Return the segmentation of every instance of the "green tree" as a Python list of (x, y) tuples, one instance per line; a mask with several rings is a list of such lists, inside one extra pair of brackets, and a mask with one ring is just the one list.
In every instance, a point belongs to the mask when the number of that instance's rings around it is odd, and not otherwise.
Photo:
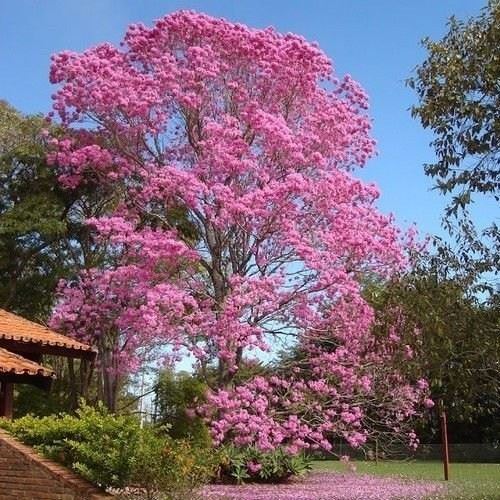
[(48, 146), (44, 131), (50, 127), (52, 134), (57, 134), (57, 129), (49, 126), (42, 116), (24, 116), (6, 103), (0, 101), (0, 307), (11, 310), (26, 317), (43, 321), (49, 314), (54, 301), (54, 294), (58, 281), (62, 278), (71, 277), (79, 268), (92, 266), (103, 259), (103, 250), (94, 245), (89, 230), (83, 222), (86, 218), (105, 212), (114, 202), (114, 193), (105, 191), (95, 184), (88, 184), (76, 190), (65, 190), (60, 187), (55, 170), (46, 163)]
[[(493, 302), (481, 302), (470, 290), (467, 283), (456, 279), (448, 279), (430, 258), (422, 262), (410, 273), (398, 280), (382, 286), (374, 285), (367, 287), (366, 294), (377, 310), (379, 328), (383, 331), (387, 330), (394, 316), (385, 312), (399, 309), (405, 322), (405, 334), (402, 341), (409, 345), (414, 353), (413, 359), (405, 363), (405, 369), (423, 373), (430, 383), (432, 397), (437, 403), (442, 401), (447, 411), (450, 424), (450, 433), (454, 442), (486, 442), (495, 440), (500, 419), (500, 312), (500, 304)], [(422, 424), (422, 439), (428, 441), (439, 437), (439, 423), (437, 419), (437, 412), (433, 412), (428, 421)]]
[(53, 299), (52, 293), (62, 272), (63, 263), (58, 258), (57, 245), (65, 231), (65, 214), (68, 204), (57, 190), (54, 175), (45, 164), (45, 146), (41, 133), (44, 123), (41, 117), (24, 117), (4, 102), (0, 102), (0, 301), (1, 307), (13, 310), (29, 318), (46, 318)]
[[(54, 302), (57, 285), (60, 279), (73, 277), (80, 269), (94, 266), (107, 260), (106, 249), (95, 244), (84, 220), (107, 211), (116, 201), (116, 194), (91, 183), (74, 190), (61, 189), (55, 170), (46, 161), (48, 146), (45, 130), (49, 128), (51, 135), (57, 135), (58, 130), (39, 115), (27, 116), (21, 114), (5, 102), (0, 101), (0, 306), (28, 318), (44, 322), (49, 315)], [(49, 397), (38, 390), (28, 386), (18, 386), (19, 409), (22, 413), (25, 401), (34, 413), (44, 414), (76, 407), (79, 397), (88, 395), (94, 372), (89, 363), (73, 360), (63, 361), (50, 358), (43, 361), (55, 368), (58, 378)]]
[[(434, 393), (445, 402), (456, 432), (471, 440), (488, 439), (497, 434), (500, 417), (500, 295), (493, 279), (500, 271), (500, 234), (497, 223), (500, 190), (500, 0), (490, 0), (478, 16), (464, 21), (451, 17), (447, 32), (441, 40), (424, 39), (427, 57), (407, 82), (419, 98), (411, 113), (435, 135), (431, 144), (436, 154), (436, 162), (424, 166), (425, 172), (435, 180), (437, 190), (451, 198), (442, 221), (455, 243), (435, 239), (436, 253), (426, 264), (397, 284), (384, 291), (383, 299), (402, 303), (406, 313), (422, 328), (421, 358), (427, 369)], [(471, 206), (478, 200), (486, 200), (491, 223), (481, 228)]]
[[(416, 91), (418, 102), (412, 109), (413, 116), (419, 119), (424, 128), (430, 129), (434, 134), (432, 145), (436, 154), (436, 162), (425, 166), (425, 172), (434, 179), (440, 192), (451, 197), (443, 222), (460, 245), (452, 253), (448, 245), (440, 244), (441, 251), (447, 254), (448, 264), (455, 262), (455, 271), (466, 270), (474, 276), (489, 271), (499, 272), (500, 238), (496, 221), (500, 196), (500, 178), (499, 174), (500, 144), (500, 1), (491, 0), (476, 18), (461, 21), (453, 17), (448, 24), (448, 31), (440, 41), (424, 39), (423, 44), (427, 51), (427, 59), (416, 68), (414, 76), (408, 80), (408, 85)], [(477, 227), (470, 212), (471, 204), (479, 197), (492, 200), (492, 222), (487, 228)]]
[(185, 372), (174, 373), (170, 370), (164, 370), (159, 373), (155, 391), (155, 419), (157, 423), (169, 426), (169, 434), (174, 438), (191, 438), (203, 444), (208, 444), (210, 440), (207, 426), (200, 418), (189, 414), (189, 410), (194, 408), (198, 402), (203, 401), (208, 386), (196, 375)]

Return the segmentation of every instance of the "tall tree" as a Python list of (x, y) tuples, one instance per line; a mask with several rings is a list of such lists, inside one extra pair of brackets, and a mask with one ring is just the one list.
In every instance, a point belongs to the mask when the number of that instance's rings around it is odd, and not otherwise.
[[(436, 162), (425, 166), (425, 172), (436, 180), (436, 186), (443, 194), (451, 194), (451, 200), (444, 218), (445, 225), (457, 239), (460, 245), (458, 252), (447, 252), (450, 259), (456, 258), (455, 270), (470, 270), (473, 276), (486, 271), (499, 272), (500, 236), (497, 224), (500, 195), (500, 70), (500, 1), (490, 0), (479, 16), (465, 21), (451, 18), (448, 25), (448, 32), (441, 40), (435, 41), (426, 38), (423, 43), (427, 51), (427, 59), (416, 68), (415, 75), (407, 82), (415, 90), (419, 100), (412, 110), (413, 115), (419, 118), (423, 126), (430, 129), (435, 135), (432, 145), (436, 153)], [(479, 195), (493, 201), (487, 206), (492, 216), (491, 224), (487, 227), (478, 227), (468, 208)]]
[[(53, 321), (73, 335), (101, 339), (104, 331), (113, 332), (119, 340), (110, 353), (116, 371), (135, 369), (152, 349), (163, 346), (177, 354), (190, 351), (204, 369), (216, 365), (218, 379), (207, 410), (216, 442), (231, 439), (239, 445), (255, 443), (263, 450), (286, 444), (291, 452), (308, 447), (330, 447), (328, 436), (340, 434), (356, 446), (367, 440), (369, 418), (364, 418), (380, 384), (374, 382), (381, 372), (373, 369), (401, 351), (396, 336), (377, 345), (371, 333), (373, 310), (361, 295), (360, 278), (367, 273), (386, 278), (405, 263), (404, 252), (392, 220), (376, 211), (377, 189), (354, 178), (350, 171), (366, 162), (374, 152), (365, 92), (348, 76), (338, 80), (325, 53), (298, 36), (267, 30), (256, 30), (191, 12), (177, 12), (158, 21), (152, 28), (132, 24), (120, 49), (106, 43), (80, 54), (65, 52), (54, 56), (50, 79), (59, 85), (53, 106), (67, 132), (65, 138), (56, 142), (53, 157), (63, 186), (76, 188), (90, 179), (120, 187), (125, 197), (113, 216), (89, 220), (100, 239), (112, 245), (121, 265), (102, 272), (96, 269), (82, 275), (78, 284), (65, 291)], [(296, 366), (292, 378), (256, 377), (238, 387), (235, 376), (251, 351), (266, 351), (282, 338), (295, 338), (309, 355), (308, 367)], [(376, 401), (384, 410), (386, 427), (396, 433), (425, 397), (426, 383), (413, 384), (395, 371), (384, 371), (385, 386)], [(171, 206), (182, 209), (199, 237), (191, 240), (166, 217)]]

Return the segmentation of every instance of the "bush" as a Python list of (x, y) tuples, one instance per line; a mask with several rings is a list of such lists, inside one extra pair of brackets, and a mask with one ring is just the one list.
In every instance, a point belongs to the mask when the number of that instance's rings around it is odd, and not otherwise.
[(250, 481), (265, 482), (280, 482), (284, 481), (292, 476), (299, 476), (311, 471), (311, 459), (303, 454), (297, 455), (291, 455), (286, 453), (281, 447), (271, 452), (263, 452), (254, 447), (239, 448), (232, 446), (228, 446), (222, 449), (219, 473), (219, 478), (224, 481), (228, 481), (235, 482), (239, 484)]
[[(175, 440), (170, 437), (166, 438), (152, 432), (146, 432), (136, 451), (132, 469), (131, 482), (137, 489), (142, 491), (147, 499), (160, 498), (177, 498), (182, 497), (193, 490), (196, 486), (210, 481), (213, 476), (219, 461), (216, 454), (211, 449), (193, 447), (187, 440)], [(159, 496), (158, 492), (163, 492)]]
[(131, 474), (132, 460), (140, 438), (140, 426), (135, 418), (128, 416), (114, 416), (105, 411), (103, 407), (95, 408), (85, 406), (72, 415), (64, 414), (39, 418), (29, 415), (10, 422), (1, 422), (4, 427), (23, 442), (32, 446), (46, 456), (64, 464), (76, 471), (93, 483), (105, 487), (120, 487), (126, 484)]
[(179, 492), (191, 489), (207, 480), (214, 474), (218, 461), (217, 456), (211, 450), (194, 447), (188, 440), (176, 440), (157, 429), (152, 427), (141, 428), (137, 419), (131, 416), (118, 416), (110, 414), (102, 407), (93, 408), (87, 406), (79, 409), (76, 416), (65, 414), (40, 418), (28, 416), (12, 421), (3, 420), (0, 425), (25, 443), (33, 446), (43, 454), (71, 468), (96, 485), (106, 488), (123, 488), (132, 486), (148, 499), (157, 498), (176, 498)]

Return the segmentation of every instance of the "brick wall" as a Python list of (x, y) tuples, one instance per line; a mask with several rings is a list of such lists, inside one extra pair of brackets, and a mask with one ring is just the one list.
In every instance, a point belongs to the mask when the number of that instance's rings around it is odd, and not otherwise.
[(38, 500), (109, 500), (113, 497), (94, 487), (89, 483), (68, 469), (49, 460), (36, 453), (33, 449), (20, 443), (0, 429), (0, 500), (19, 500), (23, 499)]

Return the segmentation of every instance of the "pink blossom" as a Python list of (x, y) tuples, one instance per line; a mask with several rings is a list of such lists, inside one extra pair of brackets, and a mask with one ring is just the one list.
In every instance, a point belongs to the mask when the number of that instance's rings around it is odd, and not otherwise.
[(252, 474), (256, 474), (258, 472), (262, 469), (262, 465), (256, 462), (252, 461), (251, 461), (246, 464), (248, 469)]
[(440, 497), (446, 493), (446, 486), (437, 482), (417, 480), (408, 480), (392, 477), (379, 477), (362, 474), (356, 474), (352, 471), (348, 473), (312, 473), (306, 479), (287, 482), (283, 484), (273, 485), (251, 484), (238, 486), (230, 485), (211, 485), (203, 487), (200, 493), (203, 498), (211, 499), (266, 500), (270, 499), (283, 500), (394, 500), (403, 498), (411, 500), (423, 500), (427, 498)]

